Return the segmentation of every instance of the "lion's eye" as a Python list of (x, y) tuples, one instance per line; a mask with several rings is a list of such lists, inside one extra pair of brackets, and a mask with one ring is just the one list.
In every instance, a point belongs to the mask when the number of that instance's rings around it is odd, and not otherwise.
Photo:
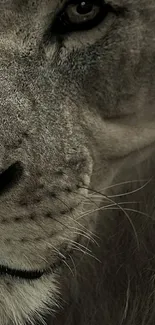
[(87, 0), (83, 1), (77, 0), (72, 0), (68, 2), (68, 3), (58, 15), (53, 26), (56, 33), (64, 33), (81, 30), (85, 30), (90, 29), (98, 25), (107, 15), (109, 11), (112, 11), (112, 8), (103, 1), (105, 0)]
[(81, 1), (80, 3), (74, 4), (70, 4), (66, 9), (66, 13), (68, 17), (69, 22), (73, 24), (82, 24), (89, 21), (94, 19), (99, 13), (100, 12), (100, 8), (99, 4), (96, 4), (91, 1)]

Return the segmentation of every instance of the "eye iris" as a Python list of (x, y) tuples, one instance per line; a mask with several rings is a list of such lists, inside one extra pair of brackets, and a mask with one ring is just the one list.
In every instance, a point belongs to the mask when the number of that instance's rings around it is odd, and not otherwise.
[(87, 14), (91, 12), (93, 8), (93, 4), (88, 1), (83, 1), (77, 6), (77, 10), (76, 8), (78, 14), (82, 14), (83, 15)]

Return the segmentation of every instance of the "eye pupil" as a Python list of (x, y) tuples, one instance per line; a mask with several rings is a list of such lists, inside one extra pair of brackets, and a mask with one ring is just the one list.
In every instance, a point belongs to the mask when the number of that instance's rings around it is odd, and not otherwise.
[(78, 14), (83, 14), (83, 15), (87, 14), (92, 11), (93, 7), (93, 4), (88, 1), (83, 1), (77, 6), (77, 10), (76, 8)]

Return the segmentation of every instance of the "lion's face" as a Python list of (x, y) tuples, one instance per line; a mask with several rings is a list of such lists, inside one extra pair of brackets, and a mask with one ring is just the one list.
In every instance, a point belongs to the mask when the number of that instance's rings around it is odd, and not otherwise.
[[(109, 185), (123, 163), (136, 163), (149, 154), (154, 145), (155, 137), (155, 13), (154, 0), (131, 0), (81, 1), (37, 0), (33, 1), (1, 0), (0, 5), (1, 36), (0, 41), (0, 92), (1, 104), (0, 127), (0, 170), (0, 268), (1, 272), (0, 281), (0, 317), (4, 325), (11, 319), (20, 323), (24, 317), (30, 317), (44, 308), (47, 301), (53, 304), (57, 288), (55, 284), (57, 265), (73, 248), (73, 242), (83, 235), (88, 228), (88, 234), (95, 228), (94, 215), (81, 216), (86, 209), (84, 203), (88, 194), (88, 187), (103, 191), (105, 186)], [(30, 282), (22, 278), (26, 276), (39, 278)], [(21, 272), (25, 270), (32, 273)]]

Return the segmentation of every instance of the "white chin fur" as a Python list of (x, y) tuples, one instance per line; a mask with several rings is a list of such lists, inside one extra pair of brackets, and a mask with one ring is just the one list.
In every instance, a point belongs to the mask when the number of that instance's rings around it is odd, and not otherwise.
[(31, 281), (13, 278), (9, 276), (0, 279), (0, 290), (1, 294), (0, 299), (0, 313), (1, 317), (0, 322), (1, 325), (9, 325), (10, 323), (14, 325), (23, 325), (29, 321), (32, 325), (35, 318), (36, 319), (41, 322), (42, 318), (41, 314), (49, 310), (49, 306), (54, 310), (57, 305), (58, 301), (59, 292), (58, 288), (58, 284), (56, 280), (56, 277), (51, 274), (47, 276), (42, 276), (40, 279)]

